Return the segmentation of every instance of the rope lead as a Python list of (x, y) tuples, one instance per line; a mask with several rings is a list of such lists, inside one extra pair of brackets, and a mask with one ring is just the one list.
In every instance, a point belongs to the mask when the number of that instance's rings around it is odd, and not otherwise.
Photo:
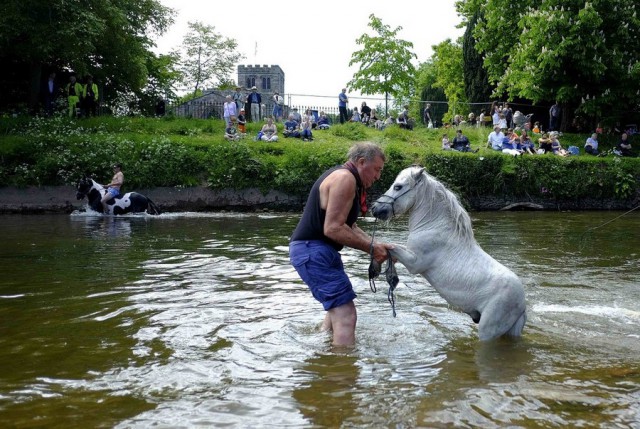
[[(389, 289), (387, 295), (389, 303), (391, 304), (393, 317), (396, 317), (395, 300), (394, 292), (399, 281), (399, 278), (395, 269), (393, 259), (389, 250), (387, 250), (387, 266), (383, 273), (385, 274), (386, 280), (389, 285)], [(381, 268), (373, 258), (373, 253), (375, 234), (377, 219), (375, 220), (370, 247), (370, 263), (368, 271), (370, 288), (373, 293), (377, 293), (377, 288), (375, 284), (375, 278), (377, 278), (381, 272)]]

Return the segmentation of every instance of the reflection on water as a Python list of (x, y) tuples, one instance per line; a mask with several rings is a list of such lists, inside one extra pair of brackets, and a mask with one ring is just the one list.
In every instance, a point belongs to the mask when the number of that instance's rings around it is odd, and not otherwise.
[(348, 422), (358, 409), (358, 404), (354, 397), (359, 373), (357, 357), (343, 354), (332, 354), (328, 355), (316, 355), (307, 359), (302, 367), (297, 371), (310, 379), (294, 389), (292, 396), (299, 404), (301, 413), (312, 423), (320, 427), (338, 427)]
[(126, 239), (130, 237), (131, 233), (131, 219), (126, 217), (100, 216), (74, 216), (72, 218), (74, 223), (82, 226), (87, 237), (98, 239), (110, 240), (115, 239)]
[[(636, 427), (640, 421), (640, 293), (637, 237), (629, 232), (640, 230), (640, 216), (626, 216), (623, 223), (582, 233), (616, 216), (610, 213), (473, 213), (475, 235), (483, 248), (522, 277), (527, 296), (529, 318), (522, 340), (480, 343), (471, 318), (451, 308), (421, 277), (411, 275), (398, 264), (397, 318), (392, 317), (384, 286), (376, 295), (368, 289), (367, 260), (359, 253), (345, 248), (343, 260), (357, 292), (358, 323), (356, 348), (348, 350), (332, 349), (329, 335), (317, 329), (324, 314), (289, 264), (287, 240), (299, 217), (293, 214), (192, 213), (151, 216), (102, 217), (78, 213), (71, 216), (3, 216), (0, 231), (10, 245), (0, 249), (0, 349), (0, 425), (12, 427), (312, 427)], [(406, 222), (379, 227), (376, 233), (383, 240), (400, 243), (406, 239)], [(363, 221), (362, 228), (371, 231), (373, 222)]]

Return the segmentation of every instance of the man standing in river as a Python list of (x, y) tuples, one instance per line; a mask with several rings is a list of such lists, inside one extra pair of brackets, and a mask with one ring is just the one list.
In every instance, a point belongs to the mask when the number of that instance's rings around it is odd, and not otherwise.
[(302, 279), (309, 287), (315, 299), (322, 303), (327, 312), (322, 326), (322, 330), (333, 330), (333, 345), (353, 345), (355, 341), (355, 329), (357, 318), (356, 309), (353, 300), (356, 296), (351, 283), (345, 272), (339, 251), (345, 246), (361, 250), (372, 255), (375, 260), (382, 264), (387, 257), (387, 249), (394, 248), (390, 244), (372, 243), (372, 238), (357, 226), (356, 221), (360, 214), (366, 212), (366, 190), (379, 178), (385, 162), (385, 157), (382, 149), (373, 143), (365, 142), (353, 145), (348, 152), (348, 161), (344, 164), (328, 170), (320, 176), (312, 187), (301, 218), (291, 237), (290, 246), (290, 261)]

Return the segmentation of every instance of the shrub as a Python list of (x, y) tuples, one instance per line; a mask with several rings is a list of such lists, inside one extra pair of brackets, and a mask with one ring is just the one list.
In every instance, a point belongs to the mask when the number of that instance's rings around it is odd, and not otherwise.
[[(103, 181), (111, 177), (111, 166), (115, 161), (123, 163), (129, 189), (140, 187), (209, 185), (214, 188), (258, 188), (264, 191), (275, 190), (304, 197), (319, 175), (328, 168), (344, 162), (349, 147), (356, 141), (376, 141), (385, 149), (387, 163), (372, 193), (381, 192), (389, 186), (399, 171), (415, 163), (424, 165), (430, 173), (444, 182), (461, 196), (507, 195), (556, 199), (611, 198), (621, 200), (632, 198), (639, 191), (640, 159), (581, 156), (563, 158), (551, 155), (512, 157), (485, 148), (488, 129), (465, 129), (473, 148), (481, 148), (479, 153), (444, 152), (439, 148), (443, 131), (419, 127), (412, 131), (389, 127), (382, 132), (356, 123), (337, 125), (326, 131), (314, 130), (314, 142), (285, 139), (276, 143), (254, 142), (251, 137), (261, 128), (259, 123), (248, 123), (248, 138), (234, 143), (223, 140), (224, 121), (176, 118), (102, 117), (75, 121), (65, 117), (31, 118), (21, 116), (17, 118), (0, 118), (0, 186), (31, 186), (73, 184), (85, 173)], [(583, 136), (564, 135), (563, 145), (584, 141)]]

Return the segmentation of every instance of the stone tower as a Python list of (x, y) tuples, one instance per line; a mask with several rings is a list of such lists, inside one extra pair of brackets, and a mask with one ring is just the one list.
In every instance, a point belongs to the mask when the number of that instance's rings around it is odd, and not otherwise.
[(274, 91), (278, 91), (280, 95), (284, 96), (285, 92), (285, 80), (284, 73), (280, 67), (276, 65), (254, 65), (238, 65), (238, 85), (247, 90), (256, 85), (257, 91), (261, 93), (263, 97), (273, 95)]

